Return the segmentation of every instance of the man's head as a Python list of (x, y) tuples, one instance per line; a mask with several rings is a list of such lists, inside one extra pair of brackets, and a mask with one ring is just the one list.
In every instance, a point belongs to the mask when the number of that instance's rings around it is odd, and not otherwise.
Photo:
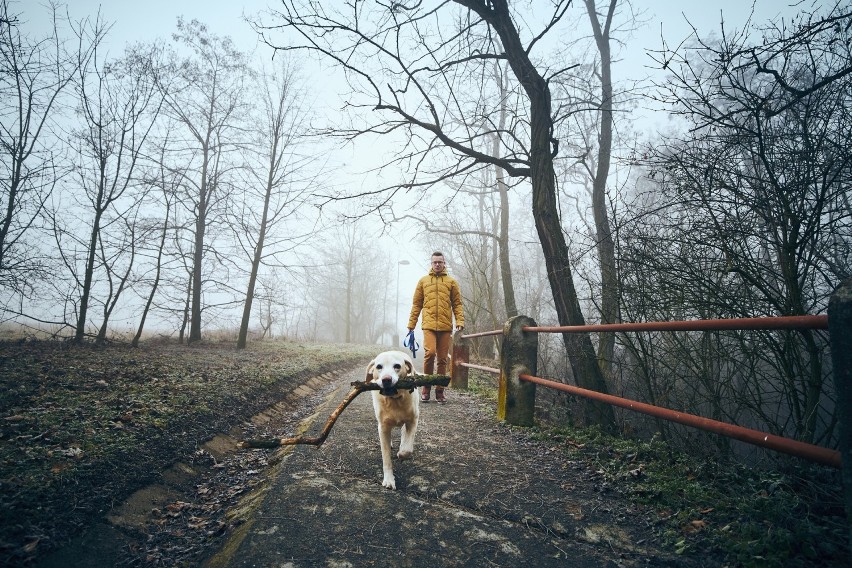
[(439, 251), (434, 251), (431, 256), (431, 267), (434, 272), (442, 272), (445, 268), (445, 261), (443, 253)]

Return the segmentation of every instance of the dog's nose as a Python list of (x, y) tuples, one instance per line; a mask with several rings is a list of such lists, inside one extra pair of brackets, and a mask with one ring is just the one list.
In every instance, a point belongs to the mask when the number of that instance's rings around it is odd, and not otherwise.
[(382, 385), (383, 387), (387, 387), (392, 386), (393, 382), (392, 378), (390, 377), (384, 377), (381, 379)]

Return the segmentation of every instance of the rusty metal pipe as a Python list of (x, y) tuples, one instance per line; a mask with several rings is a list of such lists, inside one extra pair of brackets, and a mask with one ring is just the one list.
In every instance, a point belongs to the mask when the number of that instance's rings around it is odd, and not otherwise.
[(494, 330), (490, 331), (480, 332), (460, 335), (461, 339), (466, 339), (480, 337), (502, 335), (504, 330)]
[(806, 315), (804, 316), (768, 317), (758, 318), (741, 318), (677, 321), (646, 322), (610, 324), (595, 324), (576, 326), (527, 326), (522, 329), (528, 332), (546, 332), (575, 333), (605, 331), (689, 331), (749, 329), (753, 330), (768, 329), (828, 329), (828, 315)]
[(460, 366), (486, 371), (491, 373), (500, 374), (500, 370), (496, 368), (489, 367), (475, 364), (467, 363), (460, 363)]
[(836, 468), (841, 468), (841, 455), (838, 451), (746, 428), (739, 426), (643, 403), (544, 379), (526, 374), (519, 374), (520, 379), (572, 394), (588, 398), (700, 429), (716, 433), (748, 443), (806, 459)]

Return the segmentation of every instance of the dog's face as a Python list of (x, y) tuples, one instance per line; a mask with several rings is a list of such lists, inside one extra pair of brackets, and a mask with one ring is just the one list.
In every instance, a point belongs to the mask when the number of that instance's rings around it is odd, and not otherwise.
[(404, 353), (399, 351), (388, 351), (379, 354), (370, 363), (367, 368), (366, 375), (366, 382), (372, 382), (378, 384), (381, 388), (381, 394), (386, 395), (391, 395), (396, 393), (396, 385), (399, 380), (413, 374), (413, 363), (409, 357)]

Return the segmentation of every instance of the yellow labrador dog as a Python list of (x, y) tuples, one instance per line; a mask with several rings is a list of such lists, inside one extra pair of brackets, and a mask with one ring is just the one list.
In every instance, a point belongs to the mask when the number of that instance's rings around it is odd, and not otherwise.
[(378, 425), (378, 430), (381, 447), (383, 471), (383, 487), (396, 489), (391, 453), (391, 436), (393, 428), (401, 427), (401, 438), (397, 458), (408, 459), (412, 457), (419, 416), (419, 396), (405, 389), (397, 390), (395, 386), (399, 380), (408, 377), (412, 379), (416, 375), (411, 357), (401, 351), (387, 351), (379, 354), (371, 361), (366, 370), (366, 381), (378, 384), (382, 390), (372, 392), (374, 409)]

